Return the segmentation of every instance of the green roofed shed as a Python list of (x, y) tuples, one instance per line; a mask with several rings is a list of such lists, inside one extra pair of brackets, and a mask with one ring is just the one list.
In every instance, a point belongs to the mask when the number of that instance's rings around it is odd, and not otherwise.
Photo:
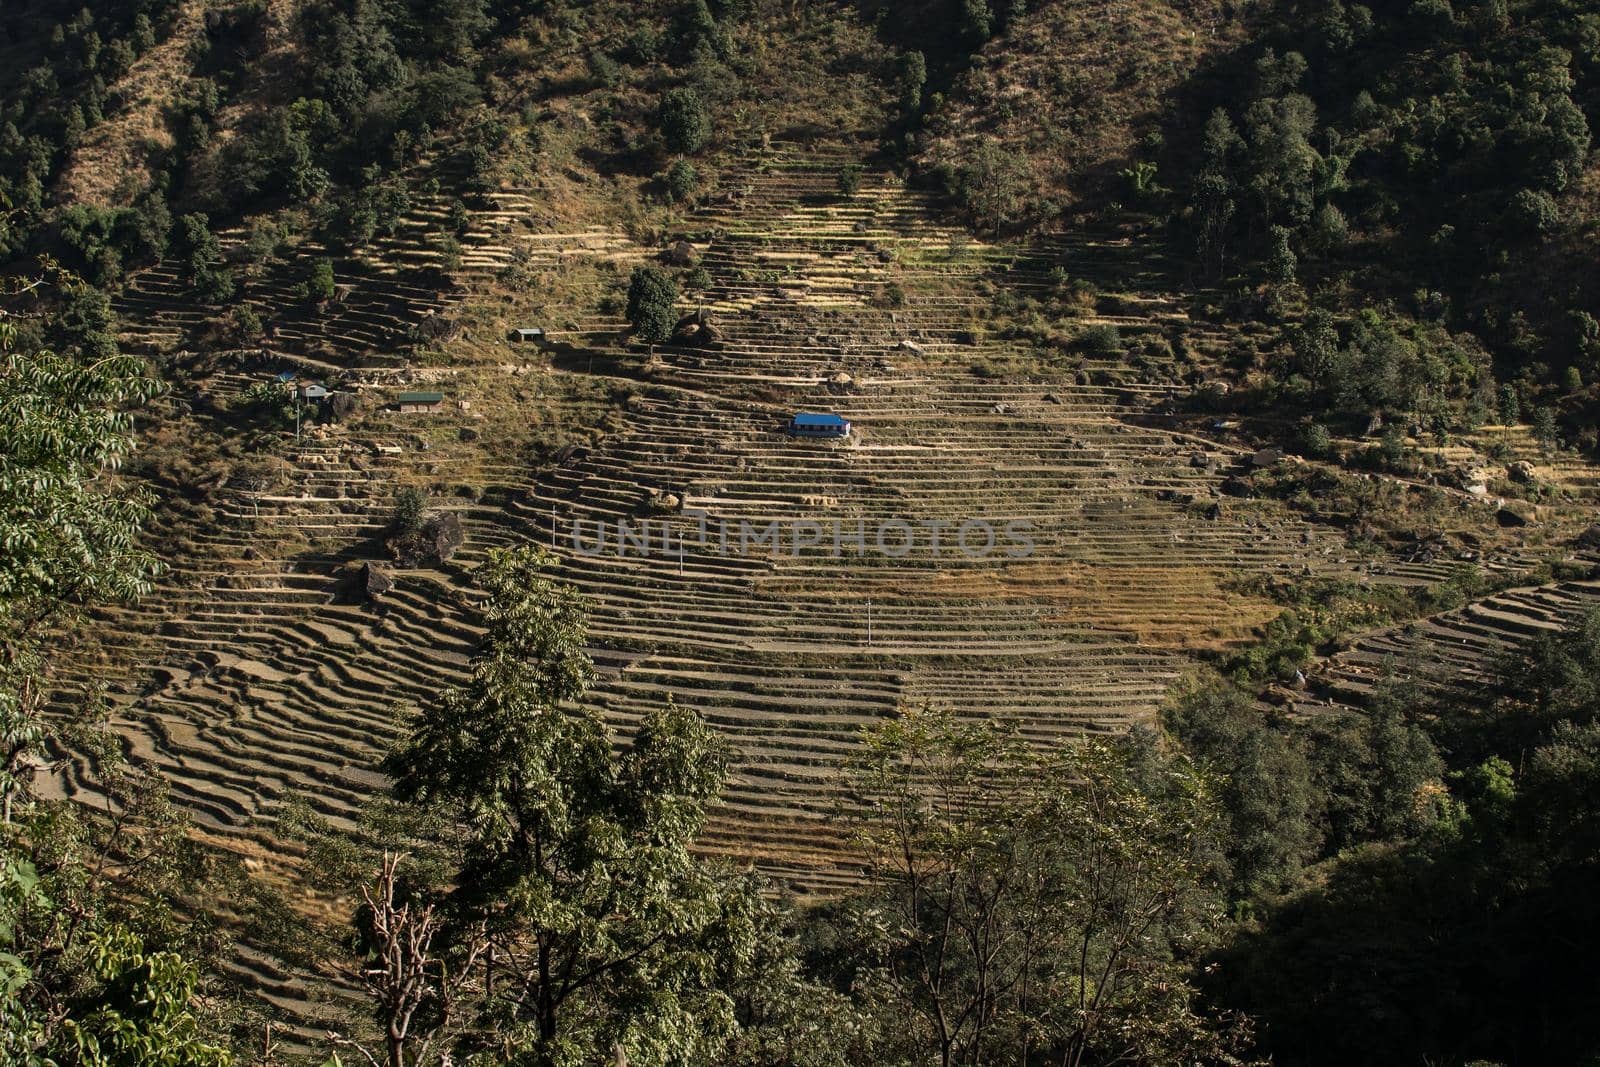
[(413, 391), (400, 393), (397, 402), (401, 412), (430, 412), (436, 410), (445, 398), (442, 393), (436, 392)]

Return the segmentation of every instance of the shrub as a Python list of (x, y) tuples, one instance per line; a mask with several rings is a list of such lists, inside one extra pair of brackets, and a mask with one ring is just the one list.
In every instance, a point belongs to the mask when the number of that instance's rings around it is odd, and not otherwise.
[(1332, 449), (1332, 441), (1328, 430), (1319, 422), (1310, 422), (1303, 427), (1301, 443), (1303, 452), (1307, 455), (1316, 458), (1323, 458), (1329, 455)]
[(395, 538), (411, 538), (420, 534), (427, 503), (426, 495), (414, 487), (408, 486), (400, 489), (396, 495), (394, 512), (391, 518), (390, 530)]
[(698, 185), (698, 174), (693, 164), (688, 160), (680, 157), (674, 161), (665, 174), (664, 183), (669, 197), (672, 201), (679, 202), (689, 200), (694, 194)]
[(1101, 354), (1112, 354), (1121, 352), (1123, 347), (1120, 332), (1115, 325), (1107, 323), (1089, 325), (1077, 334), (1076, 343), (1085, 352)]

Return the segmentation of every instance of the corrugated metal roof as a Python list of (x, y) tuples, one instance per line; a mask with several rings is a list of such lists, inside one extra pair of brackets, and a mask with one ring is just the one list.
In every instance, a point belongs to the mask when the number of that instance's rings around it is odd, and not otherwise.
[(804, 413), (797, 413), (793, 418), (793, 424), (797, 426), (816, 427), (837, 427), (845, 425), (845, 420), (840, 416), (836, 414)]
[(397, 399), (400, 404), (427, 404), (443, 402), (443, 394), (436, 392), (402, 392)]

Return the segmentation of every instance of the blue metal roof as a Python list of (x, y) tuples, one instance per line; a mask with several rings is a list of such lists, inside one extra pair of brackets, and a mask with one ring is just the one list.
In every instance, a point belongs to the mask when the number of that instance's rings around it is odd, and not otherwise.
[(845, 425), (845, 420), (840, 416), (836, 414), (804, 413), (796, 413), (793, 418), (793, 425), (809, 427), (839, 427)]

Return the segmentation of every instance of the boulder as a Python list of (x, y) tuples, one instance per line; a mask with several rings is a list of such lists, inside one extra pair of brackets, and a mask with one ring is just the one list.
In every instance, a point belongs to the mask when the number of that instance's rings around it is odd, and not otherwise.
[(392, 577), (377, 564), (369, 561), (362, 566), (358, 576), (358, 590), (367, 600), (376, 600), (391, 590), (395, 584)]
[(674, 327), (672, 337), (674, 343), (698, 346), (703, 346), (722, 339), (725, 334), (713, 324), (711, 313), (702, 308), (680, 318)]
[(1495, 518), (1498, 525), (1505, 528), (1516, 528), (1526, 526), (1529, 520), (1528, 516), (1509, 506), (1502, 505), (1495, 513)]
[(1231, 476), (1221, 481), (1220, 490), (1224, 495), (1241, 498), (1247, 498), (1253, 495), (1253, 488), (1250, 482), (1237, 476)]
[(1531, 484), (1536, 480), (1535, 469), (1531, 462), (1524, 460), (1519, 460), (1508, 465), (1506, 469), (1507, 476), (1511, 481), (1523, 484)]
[(675, 267), (691, 267), (696, 263), (697, 259), (693, 245), (685, 240), (679, 240), (672, 243), (665, 252), (663, 257), (668, 264)]
[(331, 394), (328, 398), (325, 410), (330, 420), (335, 421), (341, 421), (349, 417), (356, 412), (358, 405), (355, 395), (347, 391), (338, 391)]
[(1269, 468), (1277, 466), (1284, 458), (1284, 453), (1281, 448), (1273, 447), (1261, 448), (1253, 453), (1250, 459), (1251, 466), (1257, 468)]
[(466, 537), (463, 525), (458, 514), (454, 512), (443, 512), (427, 520), (424, 524), (422, 532), (431, 553), (440, 563), (448, 562), (458, 549), (465, 543)]
[(1575, 543), (1579, 548), (1594, 551), (1600, 551), (1600, 523), (1589, 527), (1576, 538)]

